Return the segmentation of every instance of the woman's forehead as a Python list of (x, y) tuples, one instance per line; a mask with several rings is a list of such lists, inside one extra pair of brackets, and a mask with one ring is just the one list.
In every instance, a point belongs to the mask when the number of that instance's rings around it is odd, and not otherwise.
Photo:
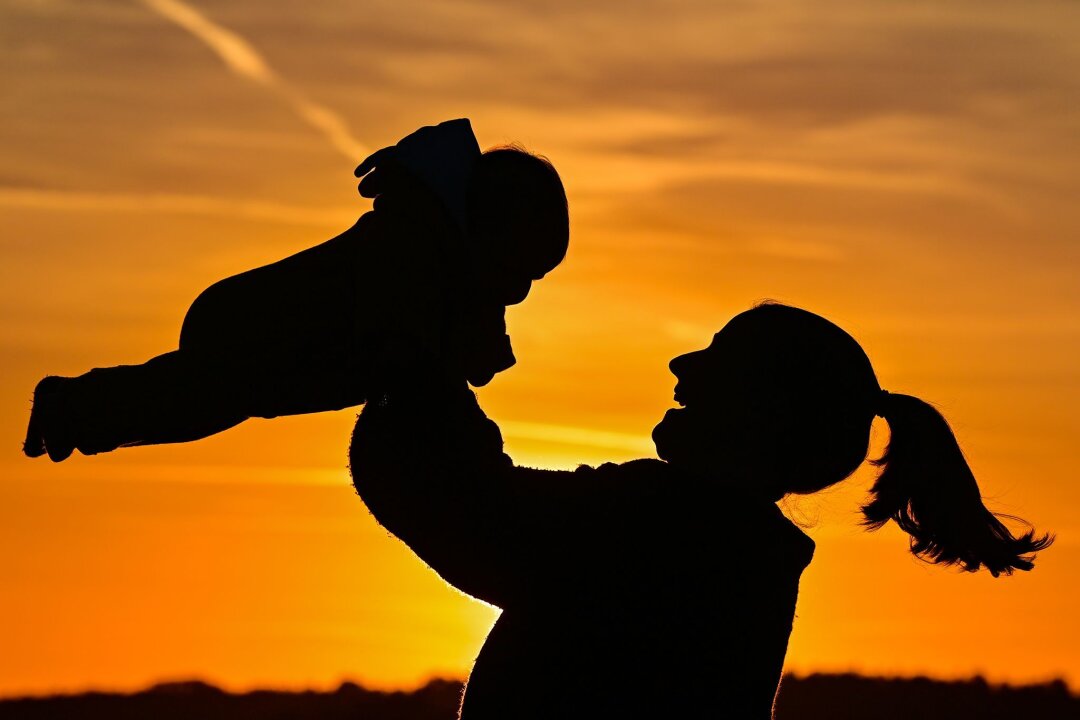
[(757, 321), (746, 312), (734, 317), (717, 332), (713, 336), (706, 350), (721, 354), (723, 357), (733, 359), (740, 356), (756, 356), (763, 352), (767, 353), (775, 350), (774, 344), (778, 339), (776, 333), (767, 325)]

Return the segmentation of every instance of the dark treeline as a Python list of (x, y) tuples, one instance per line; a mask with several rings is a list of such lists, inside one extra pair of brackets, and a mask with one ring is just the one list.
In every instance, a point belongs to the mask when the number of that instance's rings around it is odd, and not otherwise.
[(949, 682), (924, 678), (904, 679), (864, 677), (852, 674), (811, 675), (804, 678), (786, 677), (782, 683), (776, 706), (777, 720), (1014, 720), (1018, 718), (1039, 718), (1043, 720), (1077, 720), (1080, 716), (1080, 697), (1071, 694), (1067, 685), (1060, 680), (1038, 685), (1014, 686), (988, 684), (982, 678)]
[(461, 681), (434, 680), (414, 692), (384, 692), (367, 690), (348, 681), (332, 692), (292, 692), (264, 690), (235, 694), (198, 681), (161, 684), (134, 694), (93, 693), (37, 698), (0, 700), (0, 719), (53, 720), (265, 720), (451, 720), (456, 717), (462, 690)]
[[(201, 682), (166, 683), (135, 694), (90, 693), (74, 695), (0, 700), (0, 720), (65, 720), (72, 717), (81, 720), (176, 720), (193, 718), (215, 720), (451, 720), (455, 717), (462, 689), (460, 681), (436, 680), (413, 692), (372, 692), (349, 682), (332, 692), (299, 692), (257, 691), (235, 695)], [(980, 679), (952, 682), (924, 679), (880, 679), (848, 674), (784, 678), (776, 711), (778, 720), (1009, 720), (1028, 717), (1043, 720), (1075, 720), (1080, 717), (1080, 701), (1061, 680), (1040, 685), (1014, 686), (991, 685)]]

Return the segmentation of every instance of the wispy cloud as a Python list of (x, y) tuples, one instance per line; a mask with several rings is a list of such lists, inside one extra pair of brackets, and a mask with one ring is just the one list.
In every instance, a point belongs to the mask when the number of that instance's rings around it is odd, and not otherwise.
[(250, 42), (233, 31), (216, 23), (196, 9), (179, 0), (142, 0), (143, 4), (164, 18), (192, 34), (210, 48), (234, 74), (263, 87), (277, 95), (288, 104), (298, 117), (322, 135), (335, 149), (352, 162), (359, 162), (368, 152), (368, 148), (353, 136), (345, 120), (333, 110), (310, 99), (303, 92), (280, 77)]
[(523, 421), (500, 420), (500, 428), (508, 437), (601, 449), (627, 451), (651, 456), (654, 452), (654, 446), (649, 436), (607, 431), (600, 431), (589, 428)]
[(343, 217), (355, 216), (357, 209), (347, 207), (327, 207), (323, 208), (273, 203), (259, 200), (227, 199), (199, 196), (167, 194), (105, 193), (0, 187), (0, 207), (21, 208), (74, 212), (129, 212), (216, 216), (318, 226), (339, 226)]

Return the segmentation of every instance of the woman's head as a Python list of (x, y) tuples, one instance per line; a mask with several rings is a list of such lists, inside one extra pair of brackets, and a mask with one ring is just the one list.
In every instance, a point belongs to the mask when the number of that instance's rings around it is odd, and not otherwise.
[(734, 317), (714, 338), (707, 348), (675, 358), (669, 366), (677, 379), (674, 398), (684, 407), (670, 410), (652, 432), (660, 457), (689, 471), (719, 479), (743, 491), (776, 500), (788, 493), (811, 493), (844, 480), (866, 460), (873, 416), (882, 416), (890, 427), (890, 442), (885, 456), (874, 463), (884, 468), (864, 509), (866, 524), (875, 529), (893, 518), (911, 537), (912, 552), (928, 560), (975, 570), (984, 565), (995, 575), (1031, 567), (1031, 554), (1051, 544), (1048, 535), (1037, 539), (1031, 531), (1017, 539), (982, 503), (975, 480), (947, 423), (934, 408), (917, 398), (883, 392), (864, 349), (847, 333), (821, 316), (785, 305), (765, 303)]
[(716, 334), (708, 348), (675, 358), (669, 365), (677, 379), (676, 398), (684, 407), (670, 411), (653, 432), (661, 458), (705, 472), (717, 470), (735, 474), (740, 482), (754, 483), (770, 496), (813, 492), (840, 481), (852, 473), (866, 457), (871, 423), (882, 392), (866, 354), (850, 335), (818, 315), (792, 307), (772, 303), (760, 305), (735, 317)]

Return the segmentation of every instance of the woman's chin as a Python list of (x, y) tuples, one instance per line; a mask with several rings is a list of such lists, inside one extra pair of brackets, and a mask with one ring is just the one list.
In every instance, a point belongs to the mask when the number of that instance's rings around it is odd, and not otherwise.
[(661, 421), (653, 428), (652, 437), (658, 455), (661, 459), (668, 460), (672, 459), (673, 439), (680, 437), (679, 425), (682, 417), (685, 413), (685, 409), (679, 408), (672, 408), (667, 411)]

